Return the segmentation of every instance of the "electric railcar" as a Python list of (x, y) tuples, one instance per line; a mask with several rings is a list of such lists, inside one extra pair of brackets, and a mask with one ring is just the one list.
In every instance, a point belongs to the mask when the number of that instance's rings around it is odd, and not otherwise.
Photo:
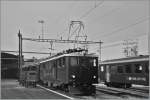
[(38, 81), (38, 64), (32, 63), (28, 64), (23, 65), (23, 67), (20, 71), (20, 84), (21, 84), (26, 87), (31, 86), (31, 85), (35, 87), (36, 87), (36, 85)]
[(99, 67), (99, 74), (100, 82), (104, 82), (107, 86), (119, 87), (123, 87), (128, 88), (132, 86), (132, 84), (143, 85), (149, 85), (149, 56), (137, 56), (139, 57), (134, 57), (118, 59), (111, 60), (100, 62)]
[(52, 87), (58, 87), (66, 91), (71, 91), (72, 88), (74, 88), (78, 90), (83, 93), (91, 94), (95, 94), (96, 90), (95, 86), (93, 84), (99, 83), (98, 82), (98, 58), (97, 56), (81, 54), (77, 53), (71, 53), (67, 54), (64, 54), (49, 58), (49, 59), (39, 62), (39, 82), (43, 84)]

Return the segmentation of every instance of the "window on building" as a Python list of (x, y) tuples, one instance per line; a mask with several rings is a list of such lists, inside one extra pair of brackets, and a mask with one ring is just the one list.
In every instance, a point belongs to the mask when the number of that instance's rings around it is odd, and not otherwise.
[(131, 65), (129, 64), (130, 65), (125, 65), (125, 69), (126, 73), (131, 73)]
[(117, 67), (118, 73), (123, 73), (123, 66), (119, 66)]
[(143, 66), (140, 64), (135, 64), (135, 73), (142, 73)]

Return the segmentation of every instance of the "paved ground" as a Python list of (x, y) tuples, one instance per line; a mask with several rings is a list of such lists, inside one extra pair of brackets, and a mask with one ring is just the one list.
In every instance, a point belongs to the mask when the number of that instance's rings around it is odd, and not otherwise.
[(27, 88), (20, 86), (18, 82), (16, 81), (18, 80), (1, 80), (1, 93), (2, 99), (68, 99), (64, 97), (59, 95), (43, 89), (39, 87), (33, 88)]

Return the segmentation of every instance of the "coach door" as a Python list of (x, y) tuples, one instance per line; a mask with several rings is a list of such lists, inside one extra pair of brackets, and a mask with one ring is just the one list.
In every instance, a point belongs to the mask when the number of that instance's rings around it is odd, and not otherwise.
[(106, 82), (110, 82), (110, 66), (108, 65), (106, 65), (106, 76), (105, 74), (106, 78)]

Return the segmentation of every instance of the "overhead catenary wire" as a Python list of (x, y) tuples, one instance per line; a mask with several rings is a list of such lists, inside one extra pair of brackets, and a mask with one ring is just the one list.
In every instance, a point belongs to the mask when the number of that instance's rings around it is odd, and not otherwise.
[[(122, 42), (118, 43), (115, 43), (107, 45), (102, 46), (101, 49), (109, 48), (118, 46), (122, 45)], [(98, 47), (93, 47), (95, 48), (92, 47), (93, 50), (96, 50), (100, 48)]]
[(105, 0), (100, 0), (102, 1), (97, 4), (98, 5), (94, 4), (96, 5), (90, 9), (82, 15), (78, 18), (81, 19), (82, 19), (87, 16), (94, 10), (99, 6), (103, 4)]
[[(79, 17), (79, 21), (80, 20), (86, 17), (87, 16), (95, 9), (99, 6), (102, 5), (105, 0), (101, 0), (101, 2), (99, 2), (96, 6), (96, 2), (95, 1), (95, 6), (90, 9), (82, 15)], [(68, 27), (65, 29), (64, 30), (61, 34), (61, 35), (65, 33), (63, 32), (66, 32), (68, 29)], [(79, 28), (77, 27), (75, 31), (74, 32)]]
[(103, 38), (108, 37), (114, 34), (116, 34), (121, 31), (125, 30), (134, 26), (141, 23), (150, 19), (150, 16), (144, 19), (140, 20), (139, 20), (134, 23), (128, 25), (124, 27), (122, 27), (116, 30), (106, 34), (99, 36)]
[[(62, 35), (65, 34), (65, 33), (68, 29), (68, 24), (67, 26), (62, 32), (57, 34), (58, 36), (59, 34), (62, 39)], [(73, 6), (77, 5), (74, 3), (78, 2), (77, 1), (71, 4), (71, 8), (69, 8), (70, 11), (73, 7)], [(63, 16), (64, 16), (64, 15), (63, 14)]]
[[(31, 52), (27, 51), (23, 51), (22, 53), (26, 53), (35, 54), (50, 54), (46, 52), (33, 52), (29, 51)], [(5, 50), (1, 50), (1, 52), (9, 52), (18, 53), (20, 51), (15, 51)]]

